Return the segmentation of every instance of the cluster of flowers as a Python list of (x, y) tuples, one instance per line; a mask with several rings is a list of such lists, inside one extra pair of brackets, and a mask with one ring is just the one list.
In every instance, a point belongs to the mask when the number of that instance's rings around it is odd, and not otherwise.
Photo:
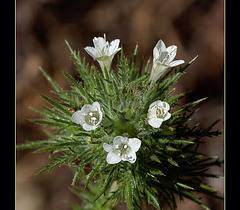
[[(104, 143), (103, 146), (104, 150), (108, 152), (107, 159), (108, 164), (114, 164), (118, 163), (123, 160), (132, 163), (136, 162), (136, 153), (139, 149), (141, 145), (141, 141), (137, 138), (129, 138), (121, 136), (116, 136), (113, 140), (113, 144), (111, 145)], [(170, 46), (166, 48), (165, 43), (160, 39), (153, 50), (153, 65), (150, 77), (151, 82), (150, 89), (169, 67), (173, 67), (184, 63), (184, 60), (179, 60), (173, 61), (176, 55), (177, 49), (175, 45)], [(104, 76), (104, 70), (110, 71), (110, 68), (114, 55), (122, 49), (119, 47), (120, 39), (115, 39), (110, 43), (106, 41), (106, 37), (104, 33), (104, 37), (96, 37), (93, 39), (94, 47), (85, 47), (86, 52), (96, 60), (97, 60), (102, 70)], [(103, 116), (100, 106), (99, 102), (95, 102), (91, 105), (86, 103), (80, 110), (75, 112), (72, 116), (72, 121), (82, 126), (84, 130), (88, 131), (95, 130), (100, 124), (102, 120)], [(162, 122), (168, 120), (172, 115), (168, 112), (170, 108), (169, 103), (158, 100), (152, 103), (149, 107), (148, 111), (147, 120), (149, 125), (155, 128), (160, 128)]]

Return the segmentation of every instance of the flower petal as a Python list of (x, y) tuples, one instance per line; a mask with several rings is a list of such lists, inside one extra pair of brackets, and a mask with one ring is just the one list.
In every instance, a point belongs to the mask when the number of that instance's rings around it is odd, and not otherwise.
[(95, 59), (99, 57), (100, 56), (98, 51), (93, 47), (88, 47), (88, 46), (84, 48), (87, 53)]
[(93, 130), (95, 130), (98, 126), (99, 123), (93, 126), (86, 123), (85, 122), (82, 126), (84, 130), (88, 131)]
[(107, 156), (107, 159), (106, 159), (109, 164), (114, 164), (119, 163), (122, 159), (116, 154), (112, 152), (109, 152)]
[(99, 102), (95, 102), (91, 105), (95, 108), (97, 109), (95, 110), (100, 110), (100, 106)]
[(128, 141), (129, 140), (125, 137), (120, 136), (116, 136), (113, 141), (113, 144), (114, 146), (119, 144), (122, 143), (127, 143)]
[(100, 104), (97, 102), (95, 102), (91, 105), (90, 110), (91, 111), (97, 111), (99, 113), (100, 119), (99, 121), (101, 121), (102, 117), (102, 112), (100, 108)]
[(157, 118), (156, 109), (156, 107), (151, 107), (153, 108), (149, 108), (148, 113), (147, 115), (148, 119), (155, 118)]
[(128, 155), (128, 158), (123, 160), (127, 161), (131, 163), (134, 163), (136, 160), (137, 159), (136, 154), (134, 151), (130, 151)]
[(171, 115), (168, 111), (167, 113), (163, 120), (164, 121), (168, 120), (171, 116)]
[(152, 118), (148, 120), (148, 122), (151, 126), (155, 128), (159, 128), (161, 125), (163, 121), (163, 119), (157, 118)]
[(150, 104), (149, 109), (150, 109), (156, 106), (156, 104), (157, 106), (160, 100), (158, 100)]
[(140, 140), (137, 138), (129, 138), (128, 145), (131, 147), (132, 151), (137, 152), (139, 149), (141, 145), (141, 140)]
[(153, 60), (158, 60), (160, 56), (163, 51), (166, 51), (166, 47), (163, 41), (161, 40), (159, 40), (155, 46), (153, 50)]
[(92, 104), (93, 110), (91, 111), (97, 111), (99, 115), (99, 122), (98, 125), (102, 120), (102, 116), (103, 114), (100, 108), (100, 106), (99, 102), (95, 102)]
[(153, 50), (153, 61), (157, 60), (158, 59), (160, 54), (158, 48), (155, 46)]
[(164, 42), (160, 39), (157, 43), (155, 47), (160, 51), (166, 51), (166, 46)]
[(77, 111), (72, 115), (72, 116), (71, 120), (76, 123), (79, 124), (81, 124), (82, 125), (85, 121), (84, 117), (81, 110)]
[(182, 60), (176, 60), (172, 62), (168, 65), (171, 67), (173, 67), (184, 63), (186, 61)]
[(177, 46), (173, 45), (171, 47), (170, 45), (167, 49), (169, 57), (168, 58), (167, 62), (170, 63), (171, 63), (176, 56), (177, 52)]
[(103, 147), (106, 152), (111, 152), (113, 149), (114, 148), (110, 145), (106, 143), (103, 143)]
[(170, 108), (170, 106), (167, 102), (157, 101), (161, 103), (157, 104), (161, 107), (163, 107), (167, 112)]
[(107, 42), (106, 43), (106, 38), (104, 35), (104, 38), (100, 37), (94, 37), (93, 42), (94, 46), (97, 50), (101, 50), (106, 46)]
[(92, 105), (88, 104), (85, 104), (81, 109), (82, 114), (86, 114), (91, 111), (95, 111), (91, 109)]
[(157, 61), (159, 61), (162, 65), (166, 65), (168, 60), (168, 55), (169, 55), (167, 51), (164, 51), (160, 52), (160, 53), (159, 57)]
[(120, 40), (118, 39), (114, 39), (116, 40), (111, 41), (109, 49), (109, 56), (116, 54), (119, 50), (121, 50), (121, 48), (119, 48), (119, 46)]
[(168, 49), (166, 49), (170, 54), (178, 52), (177, 51), (177, 46), (176, 45), (172, 45), (166, 48)]

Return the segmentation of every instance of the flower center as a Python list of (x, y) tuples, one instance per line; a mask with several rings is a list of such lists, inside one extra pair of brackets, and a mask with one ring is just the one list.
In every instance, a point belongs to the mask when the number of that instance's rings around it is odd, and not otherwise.
[(156, 110), (156, 114), (157, 118), (164, 118), (165, 114), (166, 114), (166, 110), (161, 107), (157, 107)]
[(128, 158), (128, 154), (131, 150), (131, 149), (128, 145), (124, 143), (121, 143), (115, 146), (116, 147), (115, 152), (119, 157), (127, 159)]
[(110, 42), (106, 42), (106, 45), (102, 48), (101, 52), (102, 50), (103, 55), (108, 56), (109, 52), (109, 46), (110, 48), (109, 43)]
[(169, 52), (162, 60), (161, 63), (164, 65), (168, 60), (170, 56)]
[(110, 47), (106, 46), (103, 48), (103, 52), (106, 56), (108, 54), (109, 48)]
[(96, 111), (93, 111), (89, 112), (89, 113), (85, 115), (85, 119), (86, 123), (87, 123), (92, 126), (95, 126), (99, 121), (100, 116), (98, 112)]

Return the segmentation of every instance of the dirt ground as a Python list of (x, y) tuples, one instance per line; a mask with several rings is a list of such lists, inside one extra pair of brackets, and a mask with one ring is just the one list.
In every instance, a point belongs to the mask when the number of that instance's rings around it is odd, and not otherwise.
[[(70, 54), (64, 40), (67, 40), (73, 49), (81, 50), (81, 55), (86, 57), (87, 62), (97, 64), (83, 49), (86, 46), (92, 46), (92, 37), (101, 36), (106, 32), (107, 40), (120, 39), (126, 55), (131, 56), (137, 43), (139, 47), (139, 54), (146, 62), (152, 55), (152, 50), (159, 39), (163, 39), (167, 46), (175, 44), (179, 47), (176, 59), (182, 59), (188, 62), (198, 54), (198, 58), (188, 69), (186, 75), (182, 77), (176, 85), (177, 89), (176, 93), (187, 92), (192, 92), (182, 103), (186, 103), (204, 97), (209, 98), (199, 106), (200, 110), (195, 115), (194, 122), (200, 122), (201, 127), (207, 126), (217, 119), (222, 120), (216, 127), (223, 131), (224, 119), (223, 111), (224, 49), (224, 5), (223, 0), (147, 0), (91, 0), (85, 1), (73, 0), (69, 1), (59, 0), (17, 0), (17, 68), (16, 72), (17, 82), (16, 86), (17, 118), (17, 144), (46, 138), (41, 126), (30, 123), (27, 119), (41, 117), (30, 110), (29, 107), (39, 108), (47, 103), (38, 95), (42, 93), (54, 97), (50, 92), (50, 86), (37, 68), (41, 65), (61, 87), (68, 89), (69, 85), (62, 73), (63, 70), (76, 77), (73, 64), (70, 59)], [(48, 153), (34, 154), (32, 150), (17, 151), (16, 170), (16, 210), (66, 210), (70, 209), (66, 201), (76, 204), (80, 201), (69, 190), (73, 176), (72, 172), (65, 165), (50, 172), (35, 176), (33, 175), (48, 162)], [(201, 150), (210, 155), (224, 159), (224, 145), (223, 136), (213, 139), (207, 139)], [(224, 209), (223, 201), (199, 195), (212, 210), (220, 210)], [(208, 179), (208, 184), (217, 189), (220, 196), (224, 195), (224, 180)], [(201, 208), (190, 200), (179, 203), (179, 210), (200, 210)], [(223, 168), (216, 167), (210, 171), (223, 176)], [(122, 209), (126, 209), (123, 204)]]

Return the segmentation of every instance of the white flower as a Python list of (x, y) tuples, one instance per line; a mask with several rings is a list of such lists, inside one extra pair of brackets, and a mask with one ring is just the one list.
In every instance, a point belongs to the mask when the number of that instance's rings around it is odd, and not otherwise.
[(172, 115), (168, 112), (170, 108), (169, 104), (165, 102), (159, 100), (154, 102), (149, 106), (148, 113), (147, 118), (148, 116), (148, 122), (151, 126), (155, 128), (159, 128), (161, 126), (162, 122), (168, 120), (171, 116)]
[(84, 48), (88, 54), (94, 58), (94, 60), (96, 60), (98, 61), (103, 72), (105, 67), (109, 72), (112, 60), (114, 56), (117, 52), (121, 50), (119, 47), (120, 40), (118, 39), (113, 40), (110, 44), (108, 43), (110, 42), (106, 41), (106, 36), (104, 33), (104, 38), (100, 37), (94, 37), (93, 41), (94, 45), (94, 47), (90, 47), (88, 46)]
[(113, 145), (110, 145), (106, 143), (103, 144), (103, 147), (106, 152), (108, 152), (107, 158), (107, 162), (110, 164), (115, 164), (120, 162), (121, 160), (131, 162), (129, 163), (134, 163), (136, 160), (136, 153), (139, 149), (141, 145), (141, 141), (137, 138), (129, 138), (120, 136), (116, 136), (113, 141)]
[(176, 66), (184, 63), (184, 60), (179, 60), (173, 61), (174, 57), (175, 58), (177, 51), (177, 46), (173, 45), (166, 48), (166, 47), (163, 41), (161, 40), (159, 40), (153, 50), (153, 64), (152, 71), (150, 76), (150, 80), (152, 80), (150, 87), (154, 84), (169, 67), (174, 67)]
[(100, 109), (100, 104), (97, 102), (95, 102), (91, 105), (87, 104), (83, 106), (81, 110), (75, 112), (72, 116), (72, 121), (76, 123), (81, 125), (83, 128), (83, 129), (87, 131), (94, 130), (96, 129), (102, 120), (102, 113)]

